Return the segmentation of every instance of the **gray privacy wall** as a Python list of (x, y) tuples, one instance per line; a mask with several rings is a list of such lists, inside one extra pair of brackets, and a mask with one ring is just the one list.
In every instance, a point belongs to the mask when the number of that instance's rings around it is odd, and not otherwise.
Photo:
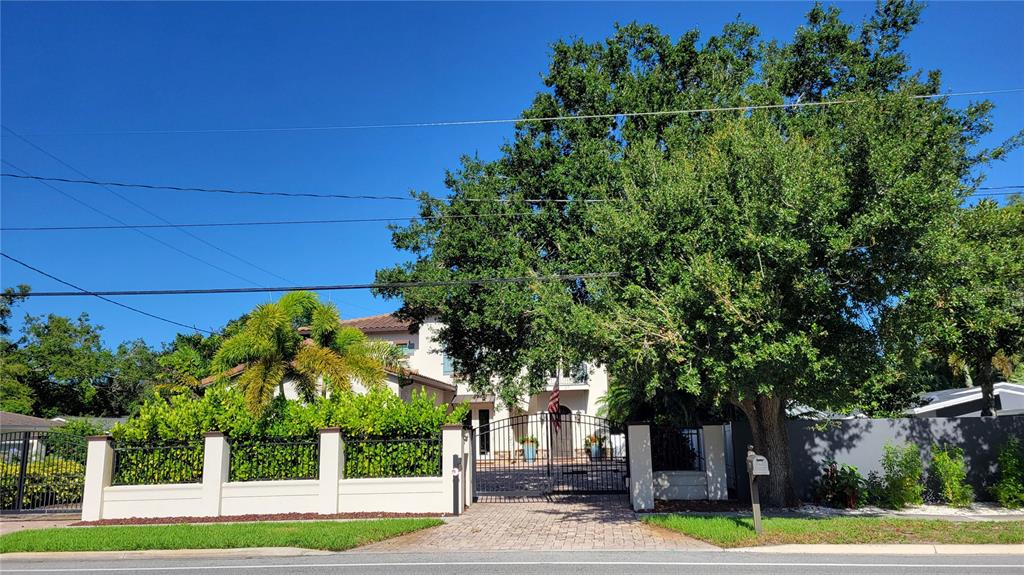
[[(929, 469), (932, 443), (952, 444), (963, 448), (968, 469), (968, 481), (974, 488), (977, 500), (991, 500), (988, 488), (994, 480), (995, 462), (999, 448), (1010, 438), (1015, 436), (1024, 440), (1024, 415), (990, 418), (923, 418), (838, 420), (826, 422), (792, 420), (788, 422), (789, 442), (794, 474), (794, 486), (798, 497), (804, 501), (812, 501), (810, 485), (818, 477), (825, 462), (831, 460), (852, 465), (865, 477), (872, 471), (881, 472), (880, 462), (886, 442), (895, 444), (912, 443), (920, 447), (927, 477)], [(750, 501), (745, 459), (747, 446), (752, 443), (749, 423), (742, 418), (733, 423), (733, 455), (738, 500)], [(825, 430), (814, 429), (823, 422), (828, 426)]]

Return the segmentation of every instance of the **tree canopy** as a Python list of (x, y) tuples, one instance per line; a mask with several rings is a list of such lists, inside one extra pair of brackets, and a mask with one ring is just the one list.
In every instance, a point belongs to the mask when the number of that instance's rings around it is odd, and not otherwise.
[[(401, 314), (418, 321), (435, 314), (446, 326), (438, 335), (460, 374), (479, 390), (497, 391), (508, 403), (542, 388), (544, 371), (560, 361), (597, 360), (608, 364), (616, 385), (630, 386), (649, 398), (682, 390), (713, 403), (731, 403), (743, 411), (752, 425), (756, 447), (773, 461), (769, 498), (775, 504), (793, 501), (784, 419), (789, 402), (837, 410), (868, 404), (880, 394), (891, 404), (912, 397), (914, 380), (883, 351), (881, 320), (942, 266), (933, 249), (955, 224), (959, 207), (978, 182), (978, 167), (1003, 155), (1010, 146), (979, 151), (978, 138), (990, 129), (987, 101), (955, 109), (947, 99), (926, 97), (941, 91), (940, 74), (911, 72), (900, 44), (920, 18), (920, 4), (888, 1), (857, 27), (843, 21), (837, 8), (814, 7), (789, 43), (759, 41), (757, 28), (738, 20), (702, 42), (694, 30), (674, 40), (651, 25), (621, 25), (605, 42), (557, 41), (544, 84), (497, 161), (465, 158), (460, 169), (448, 175), (446, 201), (420, 194), (422, 219), (393, 230), (394, 245), (413, 254), (413, 261), (377, 272), (379, 281), (444, 280), (617, 271), (615, 279), (382, 290), (385, 295), (405, 298)], [(622, 116), (634, 112), (785, 104), (785, 108)], [(489, 216), (437, 219), (431, 216), (485, 214)], [(563, 116), (586, 117), (572, 120), (538, 119)]]

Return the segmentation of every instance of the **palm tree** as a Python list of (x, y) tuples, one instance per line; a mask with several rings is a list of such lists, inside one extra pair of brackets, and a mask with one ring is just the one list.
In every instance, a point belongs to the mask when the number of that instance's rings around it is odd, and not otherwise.
[[(245, 366), (234, 383), (242, 392), (250, 409), (255, 413), (262, 413), (270, 403), (277, 388), (283, 394), (285, 381), (292, 381), (300, 394), (309, 401), (319, 393), (325, 395), (349, 390), (353, 381), (375, 386), (383, 382), (386, 368), (399, 368), (403, 357), (400, 350), (389, 342), (368, 340), (359, 329), (342, 325), (336, 305), (322, 303), (313, 292), (290, 292), (275, 302), (258, 305), (251, 313), (240, 331), (223, 342), (213, 359), (216, 371), (225, 379), (237, 371), (238, 366)], [(299, 327), (309, 327), (308, 332), (300, 333)]]

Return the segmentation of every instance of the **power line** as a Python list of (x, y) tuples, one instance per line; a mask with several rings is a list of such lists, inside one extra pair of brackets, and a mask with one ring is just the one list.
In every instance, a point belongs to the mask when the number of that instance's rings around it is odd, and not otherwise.
[[(22, 174), (0, 173), (0, 176), (30, 180), (92, 185), (104, 187), (110, 186), (115, 187), (188, 192), (262, 196), (357, 200), (374, 200), (419, 201), (419, 198), (408, 196), (383, 195), (345, 194), (329, 194), (290, 192), (275, 192), (219, 188), (191, 187), (153, 184), (106, 181), (39, 176), (28, 174)], [(560, 203), (567, 203), (575, 201), (584, 202), (602, 202), (607, 200), (601, 199), (582, 199), (578, 200), (560, 199), (526, 199), (488, 198), (465, 198), (465, 201), (476, 202), (490, 202), (507, 203), (511, 202)]]
[[(140, 229), (135, 230), (142, 235), (166, 247), (187, 257), (212, 268), (248, 283), (255, 283), (220, 266), (193, 254)], [(127, 222), (105, 212), (56, 187), (47, 182), (41, 182), (47, 187), (83, 206), (88, 209), (120, 224), (128, 226)], [(7, 160), (2, 160), (3, 163), (18, 171), (25, 171)]]
[(455, 214), (451, 215), (366, 218), (315, 220), (258, 221), (248, 222), (179, 223), (169, 224), (107, 225), (47, 226), (2, 227), (0, 231), (9, 232), (42, 231), (81, 231), (104, 230), (137, 229), (158, 229), (174, 227), (191, 228), (216, 227), (280, 226), (287, 225), (318, 225), (398, 221), (455, 219), (497, 217), (527, 216), (536, 215), (532, 212), (516, 213)]
[[(253, 268), (286, 282), (291, 281), (246, 259), (222, 248), (198, 236), (187, 230), (178, 229), (183, 233), (212, 248)], [(23, 142), (84, 178), (89, 179), (88, 175), (6, 126), (2, 124), (3, 128)], [(167, 224), (171, 223), (163, 217), (106, 186), (101, 186), (109, 192), (122, 200)], [(203, 262), (227, 274), (257, 286), (261, 284), (238, 274), (229, 271), (200, 258), (193, 256), (193, 258)]]
[[(333, 131), (354, 130), (447, 127), (517, 123), (529, 121), (539, 122), (544, 121), (579, 120), (658, 116), (741, 111), (832, 106), (869, 102), (869, 99), (849, 99), (815, 102), (807, 102), (719, 107), (597, 114), (565, 115), (531, 118), (525, 117), (490, 119), (423, 122), (310, 126), (237, 128), (191, 129), (173, 129), (65, 132), (36, 133), (31, 135), (115, 135), (182, 134), (243, 133), (274, 132)], [(910, 96), (911, 99), (926, 99), (980, 95), (989, 95), (1022, 92), (1024, 88), (1001, 90), (989, 90), (943, 93)]]
[[(106, 187), (138, 188), (143, 189), (222, 194), (330, 199), (420, 201), (412, 196), (341, 194), (330, 194), (256, 191), (225, 188), (188, 187), (155, 184), (102, 181), (87, 179), (75, 179), (33, 175), (28, 173), (18, 174), (3, 172), (0, 176), (33, 181), (92, 185)], [(537, 198), (512, 199), (507, 198), (462, 198), (461, 201), (471, 202), (516, 203), (600, 203), (622, 201), (619, 199), (604, 198), (594, 199), (559, 199)], [(312, 223), (333, 223), (367, 221), (379, 221), (413, 219), (412, 218), (391, 218), (318, 221)], [(160, 218), (167, 225), (159, 226), (124, 226), (141, 228), (148, 227), (214, 227), (213, 224), (205, 225), (173, 224), (164, 219)], [(978, 191), (997, 190), (1024, 189), (1024, 184), (1013, 186), (979, 187)], [(975, 195), (1004, 195), (998, 193), (974, 194)], [(256, 224), (235, 224), (239, 225), (258, 225)]]
[(393, 282), (361, 284), (341, 284), (281, 287), (232, 288), (208, 288), (165, 290), (117, 290), (90, 292), (86, 294), (78, 292), (29, 292), (25, 297), (63, 297), (88, 295), (111, 296), (178, 295), (253, 293), (297, 291), (330, 291), (376, 289), (394, 289), (494, 284), (507, 283), (526, 283), (536, 281), (582, 280), (587, 279), (619, 277), (619, 272), (600, 272), (602, 273), (562, 274), (543, 276), (495, 277), (461, 280)]
[(177, 326), (212, 335), (216, 332), (213, 332), (165, 318), (108, 298), (101, 294), (87, 290), (44, 271), (5, 253), (0, 252), (0, 256), (26, 268), (74, 289), (78, 290), (78, 292), (70, 292), (76, 295), (84, 295), (93, 296), (107, 302), (140, 314), (155, 319)]

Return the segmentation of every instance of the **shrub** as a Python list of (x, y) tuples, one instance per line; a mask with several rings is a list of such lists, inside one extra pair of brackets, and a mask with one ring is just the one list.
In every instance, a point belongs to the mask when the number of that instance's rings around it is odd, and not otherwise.
[[(112, 434), (118, 444), (153, 447), (174, 443), (179, 448), (139, 450), (121, 465), (121, 481), (148, 483), (181, 482), (201, 477), (203, 433), (218, 430), (228, 437), (233, 449), (231, 480), (280, 479), (315, 476), (318, 465), (318, 449), (284, 449), (270, 444), (276, 441), (291, 441), (319, 437), (319, 429), (338, 426), (346, 439), (438, 439), (442, 425), (460, 423), (468, 409), (461, 405), (449, 413), (447, 405), (436, 405), (427, 392), (415, 392), (407, 403), (386, 388), (374, 388), (365, 394), (341, 393), (307, 403), (276, 398), (262, 416), (255, 416), (247, 408), (242, 394), (230, 388), (217, 386), (207, 390), (202, 398), (179, 396), (169, 401), (158, 399), (146, 403), (134, 418), (113, 428)], [(427, 448), (403, 448), (407, 456), (399, 456), (402, 448), (390, 447), (396, 459), (384, 470), (389, 476), (422, 475), (425, 469), (438, 466)], [(360, 458), (378, 458), (374, 451), (384, 447), (364, 448), (359, 452), (354, 444), (346, 447), (346, 470), (366, 469)]]
[(997, 481), (991, 489), (992, 494), (1002, 507), (1015, 509), (1024, 506), (1024, 448), (1018, 438), (1012, 438), (1001, 448), (997, 458)]
[(822, 471), (822, 475), (812, 483), (812, 490), (815, 502), (819, 504), (831, 507), (848, 508), (858, 508), (866, 499), (866, 482), (855, 467), (845, 464), (841, 465), (834, 461), (828, 461)]
[[(50, 505), (73, 503), (81, 501), (84, 484), (84, 466), (78, 462), (66, 460), (55, 457), (46, 457), (45, 459), (27, 463), (24, 491), (21, 509), (33, 509)], [(0, 463), (0, 503), (3, 509), (13, 509), (17, 498), (20, 469), (19, 463)]]
[(881, 494), (879, 504), (887, 508), (900, 509), (909, 505), (918, 505), (923, 503), (923, 486), (921, 482), (923, 471), (923, 464), (917, 446), (908, 443), (902, 447), (886, 444), (881, 462), (884, 473), (884, 487)]
[(45, 441), (47, 453), (61, 458), (85, 464), (87, 452), (87, 437), (103, 434), (105, 430), (99, 425), (84, 419), (73, 419), (58, 427), (51, 429), (46, 435)]
[(970, 507), (973, 502), (974, 496), (972, 487), (966, 483), (967, 471), (963, 450), (958, 447), (933, 445), (930, 473), (934, 480), (938, 490), (939, 499), (944, 502), (956, 507)]

